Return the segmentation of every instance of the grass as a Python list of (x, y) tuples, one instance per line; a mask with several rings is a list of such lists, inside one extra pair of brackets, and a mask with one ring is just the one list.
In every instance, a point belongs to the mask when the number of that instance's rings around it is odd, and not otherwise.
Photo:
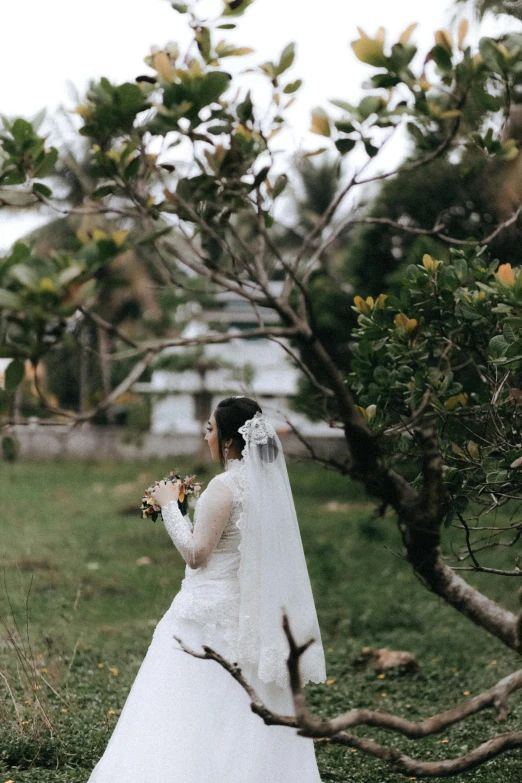
[[(107, 742), (151, 638), (155, 624), (170, 605), (184, 574), (184, 563), (173, 548), (160, 520), (155, 525), (141, 520), (133, 511), (139, 503), (141, 490), (170, 466), (158, 461), (139, 464), (71, 462), (61, 461), (0, 466), (0, 496), (4, 499), (0, 530), (3, 587), (0, 591), (0, 614), (27, 650), (26, 676), (16, 665), (12, 646), (0, 643), (0, 686), (0, 783), (84, 783)], [(392, 517), (372, 519), (372, 507), (359, 490), (340, 477), (308, 464), (291, 467), (291, 477), (327, 658), (329, 685), (308, 686), (309, 699), (314, 711), (325, 717), (359, 705), (383, 709), (414, 719), (426, 717), (488, 687), (520, 665), (518, 657), (444, 605), (421, 586), (400, 556), (400, 541)], [(521, 729), (522, 699), (514, 695), (508, 720), (499, 726), (488, 711), (421, 743), (400, 739), (396, 745), (415, 756), (427, 759), (454, 757), (500, 732)], [(403, 779), (374, 759), (342, 747), (317, 745), (316, 750), (323, 783), (389, 783)], [(364, 645), (414, 651), (421, 666), (419, 674), (378, 676), (371, 670), (357, 670), (352, 663)], [(512, 752), (454, 780), (463, 783), (521, 783), (521, 752)], [(477, 576), (471, 579), (512, 609), (517, 609), (517, 584), (513, 579)], [(359, 732), (388, 744), (396, 740), (382, 731), (364, 729)], [(17, 722), (5, 681), (10, 685), (19, 714)], [(46, 726), (45, 715), (52, 719), (53, 732)]]

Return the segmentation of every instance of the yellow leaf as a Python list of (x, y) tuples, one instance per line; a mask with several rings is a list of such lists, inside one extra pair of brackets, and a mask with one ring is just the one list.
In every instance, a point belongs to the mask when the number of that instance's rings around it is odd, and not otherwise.
[(418, 323), (416, 319), (409, 319), (404, 313), (400, 313), (395, 317), (394, 322), (396, 327), (402, 330), (407, 334), (413, 331), (417, 327)]
[(101, 669), (105, 668), (105, 664), (103, 663), (99, 663), (98, 666), (99, 669)]
[(368, 303), (360, 296), (354, 296), (354, 302), (355, 306), (358, 311), (363, 314), (367, 314), (371, 312), (371, 309)]
[(427, 92), (433, 85), (427, 80), (424, 71), (418, 81), (419, 85), (424, 92)]
[(453, 47), (453, 43), (451, 35), (447, 30), (443, 29), (435, 32), (435, 40), (436, 44), (447, 50), (451, 54)]
[(356, 406), (360, 412), (362, 416), (365, 421), (367, 420), (367, 416), (366, 409), (361, 406), (356, 405), (358, 406)]
[(461, 116), (462, 112), (459, 110), (455, 109), (453, 110), (449, 110), (445, 111), (440, 114), (441, 119), (446, 119), (453, 118)]
[(469, 690), (465, 690), (463, 693), (463, 695), (468, 696), (470, 695), (470, 691)]
[(242, 56), (250, 54), (255, 52), (255, 50), (251, 48), (247, 47), (241, 47), (234, 49), (230, 54), (234, 56)]
[(469, 28), (469, 24), (468, 20), (464, 19), (459, 23), (458, 30), (458, 45), (459, 49), (462, 49), (464, 40)]
[(315, 109), (312, 113), (311, 132), (324, 136), (329, 137), (331, 136), (330, 122), (324, 111), (321, 109)]
[(376, 35), (375, 39), (371, 39), (359, 26), (358, 29), (361, 38), (354, 41), (350, 44), (357, 58), (362, 62), (378, 67), (386, 65), (387, 59), (384, 53), (385, 31), (383, 27), (380, 27)]
[(117, 674), (119, 673), (117, 668), (113, 667), (109, 667), (109, 672), (110, 672), (115, 676), (119, 675)]
[(100, 229), (94, 229), (92, 233), (92, 238), (96, 241), (100, 241), (108, 238), (106, 232)]
[(367, 420), (368, 421), (370, 421), (375, 417), (377, 408), (375, 404), (371, 404), (366, 408)]
[(83, 105), (78, 105), (74, 111), (76, 113), (84, 119), (88, 119), (91, 113), (91, 108)]
[(112, 233), (111, 236), (113, 240), (118, 247), (122, 246), (125, 242), (128, 235), (128, 231), (123, 230), (119, 230)]
[(512, 268), (510, 263), (506, 263), (501, 265), (500, 264), (497, 274), (498, 279), (504, 284), (508, 286), (514, 285), (515, 279), (514, 272)]
[(51, 292), (56, 290), (55, 284), (51, 278), (45, 277), (40, 280), (39, 287), (40, 291), (47, 291)]
[(335, 678), (331, 679), (328, 679), (326, 682), (327, 685), (331, 685), (336, 682)]
[(395, 325), (399, 328), (405, 329), (408, 322), (408, 320), (407, 316), (402, 313), (400, 313), (395, 317), (394, 321)]
[(153, 54), (153, 68), (158, 72), (159, 76), (166, 81), (170, 81), (172, 78), (174, 69), (173, 68), (169, 56), (165, 52), (161, 51)]
[(411, 35), (418, 25), (418, 23), (411, 23), (406, 29), (399, 38), (399, 43), (406, 47)]
[(434, 260), (429, 254), (424, 254), (422, 259), (422, 263), (426, 271), (433, 271), (437, 269), (439, 262)]
[(385, 301), (388, 295), (384, 294), (380, 294), (377, 300), (377, 308), (380, 309), (384, 309), (385, 305)]
[(76, 232), (76, 236), (79, 241), (80, 241), (82, 245), (85, 245), (89, 243), (90, 239), (89, 235), (87, 233), (84, 229), (80, 229)]
[(452, 410), (459, 406), (465, 407), (467, 405), (468, 395), (467, 393), (459, 393), (461, 394), (451, 396), (445, 401), (444, 406), (447, 410)]

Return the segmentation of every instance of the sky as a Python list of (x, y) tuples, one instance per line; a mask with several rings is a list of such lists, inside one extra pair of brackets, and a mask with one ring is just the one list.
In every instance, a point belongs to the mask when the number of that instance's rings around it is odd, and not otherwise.
[[(138, 74), (149, 71), (142, 61), (153, 45), (161, 47), (169, 41), (188, 42), (187, 17), (179, 15), (166, 0), (91, 0), (84, 4), (63, 0), (23, 0), (17, 3), (8, 3), (2, 11), (2, 27), (0, 31), (0, 114), (11, 117), (18, 116), (31, 117), (44, 107), (50, 115), (61, 105), (73, 109), (77, 102), (74, 88), (81, 97), (91, 79), (106, 76), (113, 82), (132, 81)], [(297, 57), (291, 73), (294, 78), (303, 78), (304, 84), (292, 113), (292, 129), (283, 142), (288, 148), (309, 149), (320, 146), (317, 138), (307, 134), (310, 111), (315, 106), (328, 107), (328, 98), (338, 98), (351, 101), (361, 95), (361, 84), (373, 70), (356, 60), (349, 44), (358, 37), (357, 25), (373, 36), (379, 25), (384, 26), (391, 42), (412, 22), (420, 23), (413, 37), (422, 52), (432, 47), (434, 30), (449, 26), (455, 7), (447, 0), (433, 0), (422, 4), (417, 0), (369, 0), (359, 3), (335, 0), (255, 0), (233, 32), (223, 31), (231, 40), (256, 49), (256, 59), (275, 59), (289, 41), (297, 43)], [(6, 249), (18, 237), (48, 217), (34, 214), (24, 219), (13, 218), (0, 209), (0, 249)], [(493, 34), (498, 23), (491, 21), (481, 28), (483, 33)], [(202, 9), (219, 7), (217, 0), (200, 0)], [(478, 38), (479, 24), (471, 19), (470, 37)], [(399, 160), (402, 149), (392, 148), (388, 154)]]

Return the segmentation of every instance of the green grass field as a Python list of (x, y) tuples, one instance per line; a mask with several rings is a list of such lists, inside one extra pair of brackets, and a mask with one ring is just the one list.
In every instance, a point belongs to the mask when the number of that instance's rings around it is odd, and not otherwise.
[[(2, 585), (0, 589), (0, 614), (4, 620), (0, 642), (0, 783), (84, 783), (104, 748), (152, 636), (153, 629), (178, 590), (185, 566), (160, 522), (143, 521), (133, 510), (139, 505), (142, 489), (172, 466), (164, 462), (133, 464), (60, 461), (0, 466)], [(427, 717), (489, 686), (521, 665), (517, 656), (442, 604), (422, 587), (400, 555), (400, 541), (392, 515), (374, 520), (373, 507), (349, 481), (312, 465), (292, 465), (291, 478), (327, 656), (328, 685), (308, 686), (310, 705), (323, 717), (360, 705), (388, 710), (413, 719)], [(456, 756), (500, 732), (519, 729), (522, 724), (522, 698), (513, 696), (508, 721), (499, 725), (488, 711), (421, 743), (395, 738), (382, 731), (358, 730), (382, 742), (393, 743), (418, 758), (432, 759)], [(323, 782), (384, 783), (403, 780), (374, 759), (344, 747), (316, 745)], [(378, 677), (373, 670), (357, 670), (352, 664), (364, 645), (414, 651), (421, 665), (419, 674)], [(522, 752), (512, 752), (454, 780), (481, 783), (522, 783)], [(28, 661), (36, 661), (38, 689), (25, 686), (21, 663), (4, 638), (16, 619)], [(471, 580), (515, 610), (519, 585), (514, 579), (481, 576)], [(34, 701), (38, 697), (53, 721), (54, 731), (48, 731)], [(19, 722), (14, 721), (13, 699), (18, 704)]]

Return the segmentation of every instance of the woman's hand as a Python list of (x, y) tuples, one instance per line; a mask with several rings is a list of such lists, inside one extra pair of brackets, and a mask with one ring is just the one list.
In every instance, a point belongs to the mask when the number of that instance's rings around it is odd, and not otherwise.
[(180, 491), (180, 486), (178, 482), (174, 483), (165, 481), (161, 481), (150, 487), (147, 490), (158, 506), (162, 507), (172, 500), (178, 500)]

